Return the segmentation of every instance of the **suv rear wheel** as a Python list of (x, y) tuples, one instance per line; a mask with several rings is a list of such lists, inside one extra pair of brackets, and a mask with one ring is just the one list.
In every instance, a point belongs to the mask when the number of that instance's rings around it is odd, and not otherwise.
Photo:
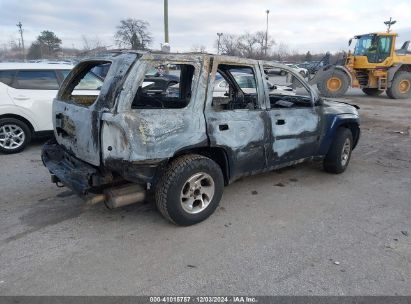
[(27, 145), (31, 141), (32, 133), (30, 129), (27, 124), (17, 119), (13, 118), (4, 118), (0, 120), (0, 152), (8, 154), (16, 153), (22, 151)]
[(325, 171), (332, 173), (338, 174), (344, 172), (348, 166), (350, 160), (353, 144), (352, 132), (346, 128), (338, 128), (337, 132), (333, 142), (324, 160), (323, 166)]
[(224, 185), (223, 175), (220, 166), (209, 158), (200, 155), (190, 154), (178, 158), (171, 162), (160, 178), (156, 186), (156, 203), (157, 207), (164, 217), (173, 223), (185, 226), (196, 224), (208, 218), (216, 209), (221, 199)]

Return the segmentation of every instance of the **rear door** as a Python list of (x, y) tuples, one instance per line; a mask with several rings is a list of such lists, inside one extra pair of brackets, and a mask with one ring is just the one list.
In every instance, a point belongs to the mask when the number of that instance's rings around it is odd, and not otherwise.
[(56, 95), (59, 87), (59, 85), (56, 74), (54, 70), (17, 70), (13, 84), (8, 89), (8, 93), (15, 105), (23, 112), (32, 119), (32, 124), (36, 127), (36, 131), (44, 131), (53, 129), (51, 116), (52, 112), (52, 102)]
[[(270, 134), (268, 127), (269, 120), (265, 107), (261, 75), (259, 71), (257, 61), (247, 61), (241, 62), (237, 59), (232, 59), (228, 57), (218, 57), (214, 60), (209, 82), (205, 115), (207, 123), (207, 132), (211, 146), (223, 148), (227, 152), (230, 165), (230, 178), (233, 180), (242, 176), (264, 169), (266, 165), (266, 146), (269, 142)], [(226, 90), (223, 94), (218, 86), (221, 82), (221, 76), (226, 82)]]
[[(64, 147), (71, 153), (80, 159), (94, 165), (100, 165), (101, 154), (100, 139), (100, 133), (101, 117), (103, 113), (112, 111), (117, 97), (122, 88), (122, 84), (127, 73), (130, 67), (135, 61), (137, 54), (128, 53), (126, 54), (119, 54), (104, 59), (85, 61), (77, 65), (68, 75), (64, 81), (53, 104), (53, 119), (55, 136), (58, 143)], [(80, 93), (84, 90), (77, 90), (84, 88), (89, 79), (89, 73), (95, 67), (107, 64), (111, 64), (109, 71), (104, 80), (99, 85), (96, 81), (89, 89), (96, 94), (88, 92)]]

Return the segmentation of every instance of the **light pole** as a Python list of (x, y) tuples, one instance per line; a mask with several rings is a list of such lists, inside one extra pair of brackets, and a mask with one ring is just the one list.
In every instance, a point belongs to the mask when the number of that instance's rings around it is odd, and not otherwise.
[(223, 34), (224, 33), (217, 33), (218, 37), (218, 41), (217, 54), (220, 54), (220, 39)]
[(165, 43), (169, 43), (169, 39), (168, 24), (168, 0), (164, 0), (164, 29), (165, 37), (164, 41)]
[(265, 43), (265, 56), (267, 56), (268, 40), (268, 20), (269, 12), (270, 12), (267, 8), (266, 13), (267, 14), (266, 21), (266, 33), (265, 37), (266, 35), (265, 40), (266, 40)]

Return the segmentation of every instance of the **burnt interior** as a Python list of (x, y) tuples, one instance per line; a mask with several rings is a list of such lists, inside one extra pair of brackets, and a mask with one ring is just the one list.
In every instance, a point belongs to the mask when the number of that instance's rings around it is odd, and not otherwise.
[(270, 98), (270, 102), (271, 108), (283, 108), (304, 107), (312, 107), (311, 100), (311, 98), (305, 96), (301, 96), (295, 95), (297, 96), (288, 95), (290, 96), (278, 95), (270, 95), (269, 100)]
[(68, 101), (72, 103), (84, 106), (91, 106), (96, 100), (103, 83), (105, 75), (98, 75), (97, 71), (99, 67), (104, 68), (107, 75), (107, 71), (112, 63), (105, 61), (90, 61), (77, 65), (68, 76), (70, 79), (68, 83), (60, 93), (58, 98), (63, 101)]
[[(218, 107), (222, 110), (249, 109), (258, 109), (257, 84), (253, 68), (246, 66), (240, 66), (220, 64), (217, 70), (219, 77), (216, 77), (213, 95), (213, 106)], [(221, 80), (226, 82), (226, 92), (220, 92), (217, 94), (216, 90), (217, 86), (220, 87)]]
[(132, 104), (132, 109), (147, 109), (170, 108), (184, 108), (189, 104), (192, 94), (192, 85), (195, 68), (191, 65), (187, 64), (174, 64), (172, 70), (165, 69), (157, 67), (158, 71), (153, 74), (146, 74), (142, 84), (140, 85), (134, 98)]

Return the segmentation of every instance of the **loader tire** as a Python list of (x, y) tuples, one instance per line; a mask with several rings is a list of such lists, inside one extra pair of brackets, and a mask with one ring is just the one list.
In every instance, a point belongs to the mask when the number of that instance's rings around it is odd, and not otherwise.
[(322, 76), (317, 84), (317, 87), (323, 97), (332, 97), (334, 98), (343, 96), (347, 91), (349, 87), (349, 78), (347, 74), (341, 70), (335, 69), (330, 71), (329, 71), (324, 75)]
[(395, 75), (390, 88), (387, 89), (387, 96), (391, 98), (392, 99), (404, 99), (411, 98), (411, 73), (409, 72), (404, 71), (400, 71), (395, 74)]

